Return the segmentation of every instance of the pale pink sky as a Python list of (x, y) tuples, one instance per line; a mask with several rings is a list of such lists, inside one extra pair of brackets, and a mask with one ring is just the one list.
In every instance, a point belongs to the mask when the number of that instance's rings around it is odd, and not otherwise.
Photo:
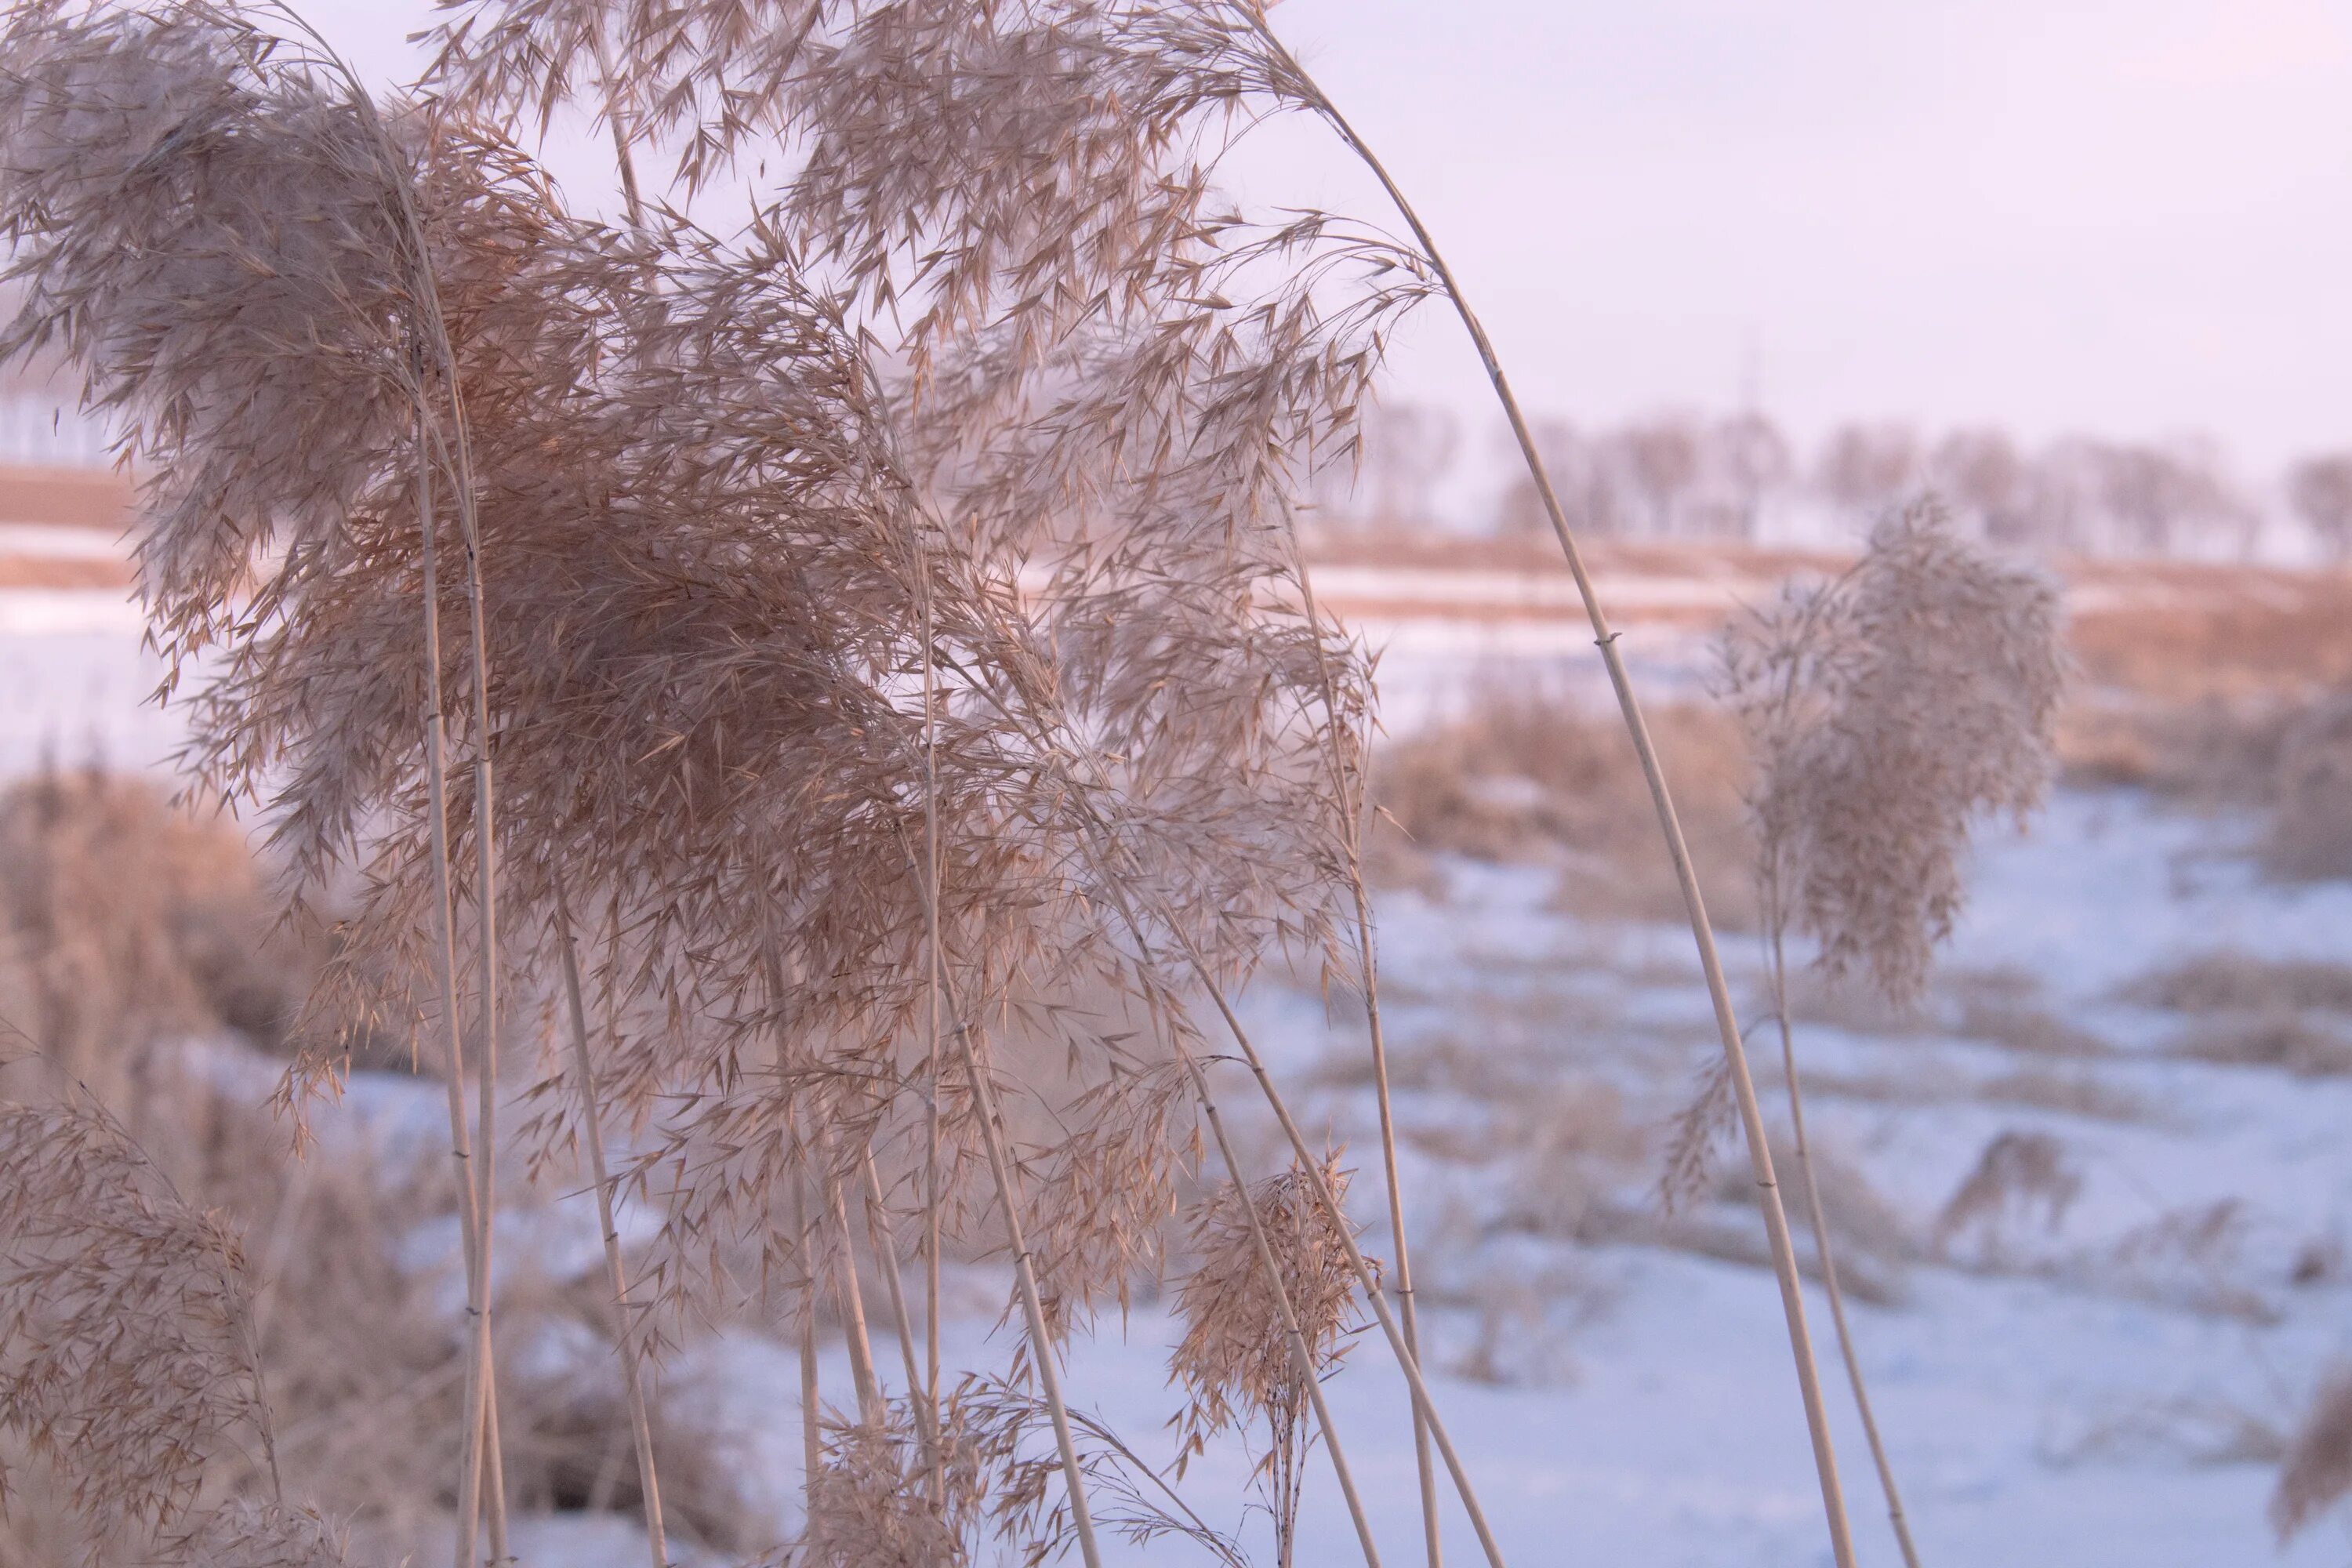
[[(1723, 408), (1738, 401), (1753, 343), (1764, 405), (1805, 437), (1845, 416), (2005, 423), (2033, 437), (2069, 428), (2122, 437), (2210, 431), (2252, 471), (2312, 447), (2352, 444), (2352, 8), (2336, 0), (1805, 0), (1766, 5), (1748, 0), (1286, 0), (1274, 16), (1424, 206), (1532, 405), (1592, 421), (1675, 405)], [(1378, 205), (1318, 136), (1299, 128), (1270, 134), (1244, 155), (1245, 189), (1266, 200)], [(424, 0), (312, 0), (307, 8), (372, 69), (397, 71)], [(1407, 337), (1397, 363), (1409, 393), (1476, 410), (1475, 368), (1451, 321), (1430, 312)], [(554, 161), (578, 184), (598, 176), (594, 160), (569, 148)]]

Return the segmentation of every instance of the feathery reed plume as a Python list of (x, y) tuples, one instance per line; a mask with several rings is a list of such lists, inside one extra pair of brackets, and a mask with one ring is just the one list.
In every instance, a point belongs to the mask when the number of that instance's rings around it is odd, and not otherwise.
[[(1050, 546), (1038, 643), (1017, 629), (1008, 663), (1018, 683), (977, 695), (1034, 714), (1039, 683), (1016, 672), (1050, 647), (1056, 710), (1024, 741), (1051, 757), (1073, 735), (1119, 734), (1117, 761), (1081, 786), (1123, 798), (1110, 829), (1159, 889), (1150, 906), (1181, 911), (1229, 982), (1246, 973), (1267, 939), (1324, 938), (1331, 921), (1311, 879), (1233, 897), (1232, 866), (1266, 882), (1266, 844), (1360, 811), (1325, 796), (1305, 759), (1360, 713), (1361, 658), (1336, 648), (1313, 616), (1262, 604), (1284, 581), (1290, 455), (1340, 445), (1388, 321), (1424, 290), (1426, 279), (1387, 243), (1312, 217), (1220, 242), (1229, 220), (1202, 218), (1201, 171), (1183, 169), (1188, 121), (1223, 112), (1252, 82), (1249, 62), (1205, 56), (1173, 73), (1135, 39), (1125, 14), (1080, 6), (1033, 19), (908, 5), (810, 10), (791, 47), (804, 66), (730, 106), (722, 155), (756, 127), (804, 141), (810, 156), (782, 214), (815, 258), (874, 308), (920, 296), (898, 353), (909, 371), (892, 421), (919, 473), (941, 489), (1003, 572)], [(445, 33), (444, 75), (461, 99), (549, 105), (569, 89), (514, 26), (475, 37), (464, 23)], [(1302, 279), (1269, 304), (1208, 305), (1219, 285), (1288, 261)], [(700, 68), (674, 57), (607, 90), (646, 102)], [(556, 32), (581, 39), (631, 25), (612, 7), (572, 5)], [(1312, 296), (1326, 279), (1349, 269), (1373, 283), (1329, 313)], [(1255, 903), (1306, 915), (1254, 929), (1235, 917)], [(1142, 483), (1118, 479), (1132, 450), (1156, 454)], [(1319, 876), (1330, 857), (1318, 845), (1286, 868)], [(1319, 701), (1326, 714), (1303, 747), (1290, 731)], [(1092, 306), (1100, 278), (1119, 302), (1098, 322)]]
[[(1294, 1560), (1305, 1455), (1311, 1439), (1306, 1418), (1315, 1384), (1336, 1369), (1347, 1351), (1355, 1312), (1356, 1280), (1331, 1233), (1338, 1221), (1319, 1205), (1315, 1190), (1295, 1171), (1269, 1177), (1247, 1190), (1228, 1181), (1198, 1205), (1190, 1227), (1198, 1261), (1180, 1289), (1176, 1307), (1186, 1331), (1171, 1357), (1171, 1373), (1189, 1397), (1176, 1422), (1189, 1456), (1202, 1450), (1209, 1435), (1255, 1419), (1265, 1429), (1257, 1473), (1274, 1526), (1277, 1563), (1286, 1568)], [(1326, 1165), (1325, 1179), (1343, 1196), (1348, 1180), (1334, 1156)]]
[[(1060, 1458), (1042, 1459), (1034, 1453), (1036, 1428), (1054, 1420), (1040, 1399), (1010, 1382), (969, 1377), (949, 1404), (950, 1426), (990, 1484), (988, 1508), (1000, 1538), (1025, 1541), (1024, 1568), (1034, 1568), (1067, 1549), (1074, 1538), (1067, 1506), (1054, 1496)], [(1072, 1410), (1068, 1417), (1077, 1436), (1079, 1463), (1105, 1525), (1138, 1546), (1165, 1539), (1183, 1541), (1225, 1568), (1249, 1568), (1249, 1559), (1234, 1538), (1206, 1522), (1157, 1469), (1149, 1465), (1099, 1419), (1082, 1410)]]
[(218, 1218), (188, 1206), (111, 1116), (84, 1095), (61, 1105), (0, 1107), (0, 1236), (6, 1239), (0, 1268), (0, 1417), (65, 1479), (69, 1501), (100, 1538), (136, 1528), (167, 1535), (194, 1507), (207, 1460), (251, 1444), (257, 1466), (276, 1489), (277, 1463), (238, 1239)]
[[(936, 1458), (922, 1428), (928, 1408), (922, 1400), (894, 1401), (875, 1419), (829, 1425), (810, 1494), (810, 1513), (796, 1560), (816, 1568), (959, 1568), (970, 1562), (986, 1497), (977, 1459), (968, 1445), (951, 1439)], [(945, 1481), (944, 1494), (933, 1497), (934, 1477)]]
[(555, 917), (564, 924), (557, 938), (572, 1047), (572, 1066), (581, 1100), (580, 1118), (597, 1209), (598, 1226), (614, 1309), (622, 1318), (617, 1342), (653, 1568), (667, 1568), (667, 1559), (657, 1470), (640, 1364), (639, 1326), (627, 1321), (633, 1315), (619, 1237), (615, 1224), (589, 1030), (570, 909), (557, 882)]
[(1758, 773), (1752, 808), (1777, 920), (1818, 940), (1820, 966), (1833, 976), (1858, 969), (1893, 1003), (1915, 1001), (1966, 897), (1961, 858), (1977, 822), (1997, 813), (2021, 819), (2038, 805), (2054, 774), (2054, 719), (2065, 676), (2056, 589), (2038, 574), (1995, 561), (1955, 537), (1938, 503), (1926, 500), (1883, 521), (1856, 566), (1829, 585), (1799, 593), (1731, 633), (1724, 650), (1725, 688), (1754, 739)]
[(312, 1510), (237, 1500), (206, 1512), (187, 1534), (171, 1543), (176, 1560), (196, 1568), (346, 1568), (346, 1544), (341, 1534)]
[(1933, 950), (1948, 933), (1965, 893), (1958, 858), (1976, 819), (1992, 810), (2022, 816), (2037, 804), (2054, 771), (2054, 716), (2064, 672), (2054, 589), (2037, 574), (2000, 564), (1955, 538), (1937, 503), (1923, 500), (1882, 521), (1856, 565), (1826, 584), (1787, 590), (1780, 603), (1730, 627), (1721, 643), (1721, 688), (1748, 734), (1757, 772), (1748, 802), (1758, 841), (1757, 894), (1800, 1173), (1840, 1350), (1906, 1568), (1918, 1568), (1919, 1558), (1854, 1345), (1805, 1121), (1789, 992), (1785, 941), (1792, 924), (1819, 940), (1821, 966), (1833, 975), (1859, 964), (1891, 1004), (1906, 1005), (1921, 992)]

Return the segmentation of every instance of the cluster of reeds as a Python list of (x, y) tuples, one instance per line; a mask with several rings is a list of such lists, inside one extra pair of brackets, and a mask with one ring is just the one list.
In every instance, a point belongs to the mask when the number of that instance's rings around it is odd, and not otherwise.
[[(1356, 132), (1246, 0), (459, 0), (425, 82), (382, 102), (285, 6), (220, 0), (16, 0), (0, 36), (0, 228), (23, 292), (0, 361), (62, 347), (148, 477), (138, 539), (141, 588), (191, 723), (193, 775), (269, 824), (294, 907), (348, 906), (314, 1017), (436, 1042), (468, 1296), (452, 1454), (457, 1561), (504, 1560), (516, 1449), (493, 1322), (502, 1155), (579, 1156), (590, 1177), (651, 1560), (667, 1561), (650, 1368), (677, 1315), (760, 1306), (803, 1336), (811, 1552), (848, 1562), (968, 1552), (977, 1488), (1033, 1556), (1069, 1545), (1097, 1563), (1094, 1493), (1132, 1531), (1205, 1537), (1064, 1394), (1060, 1342), (1145, 1268), (1208, 1136), (1234, 1193), (1259, 1194), (1222, 1118), (1209, 1043), (1237, 1052), (1297, 1162), (1276, 1196), (1213, 1225), (1217, 1267), (1264, 1288), (1256, 1329), (1191, 1341), (1182, 1380), (1211, 1411), (1235, 1388), (1278, 1426), (1277, 1515), (1296, 1508), (1304, 1400), (1349, 1503), (1354, 1490), (1318, 1391), (1336, 1299), (1369, 1307), (1411, 1388), (1428, 1562), (1437, 1563), (1440, 1460), (1491, 1563), (1502, 1555), (1423, 1379), (1363, 868), (1370, 660), (1319, 612), (1293, 523), (1316, 468), (1347, 462), (1389, 330), (1424, 300), (1454, 305), (1484, 358), (1585, 599), (1700, 952), (1767, 1222), (1838, 1562), (1852, 1559), (1770, 1150), (1695, 872), (1621, 656), (1493, 351), (1433, 241)], [(1385, 1286), (1236, 1010), (1241, 988), (1275, 959), (1313, 963), (1363, 1001), (1380, 1099), (1392, 1256)], [(1213, 185), (1222, 152), (1257, 120), (1317, 117), (1380, 177), (1411, 237), (1325, 214), (1235, 212)], [(1003, 1246), (1035, 1405), (951, 1399), (939, 1346), (942, 1251)], [(612, 226), (568, 210), (523, 143), (567, 110), (610, 129), (626, 216)], [(825, 1439), (812, 1341), (821, 1304), (847, 1326), (856, 1415)], [(520, 1128), (501, 1125), (520, 1076), (499, 1050), (538, 1007), (562, 1043), (530, 1065)], [(282, 1097), (294, 1111), (346, 1058), (321, 1027)], [(723, 235), (696, 221), (698, 196), (740, 183), (756, 192), (749, 221)], [(866, 1324), (885, 1305), (904, 1362), (893, 1402)], [(654, 1215), (649, 1242), (621, 1246), (621, 1203)], [(299, 1530), (254, 1514), (248, 1552)]]

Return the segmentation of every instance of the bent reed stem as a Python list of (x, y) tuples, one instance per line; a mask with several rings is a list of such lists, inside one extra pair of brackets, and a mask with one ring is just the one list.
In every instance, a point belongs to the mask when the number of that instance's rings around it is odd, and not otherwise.
[(1885, 1499), (1890, 1523), (1906, 1568), (1922, 1568), (1895, 1474), (1875, 1417), (1847, 1316), (1825, 1209), (1808, 1138), (1790, 1018), (1781, 922), (1774, 916), (1769, 937), (1771, 979), (1793, 1134), (1794, 1148), (1816, 1245), (1817, 1256), (1840, 1349), (1864, 1434)]
[(1617, 642), (1528, 423), (1490, 340), (1429, 230), (1380, 158), (1272, 31), (1261, 11), (1251, 12), (1265, 45), (1305, 87), (1315, 110), (1370, 172), (1402, 217), (1469, 334), (1512, 431), (1577, 588), (1650, 792), (1680, 887), (1733, 1085), (1768, 1232), (1836, 1567), (1855, 1568), (1853, 1545), (1790, 1229), (1738, 1024), (1693, 864), (1666, 781)]
[[(1374, 925), (1362, 862), (1362, 835), (1370, 768), (1369, 742), (1358, 766), (1358, 788), (1351, 793), (1335, 731), (1327, 750), (1336, 796), (1349, 806), (1343, 852), (1356, 923), (1360, 985), (1367, 1025), (1374, 1083), (1385, 1194), (1390, 1214), (1395, 1283), (1406, 1345), (1417, 1363), (1421, 1351), (1379, 982)], [(1426, 1568), (1443, 1568), (1442, 1526), (1433, 1456), (1426, 1417), (1416, 1402), (1411, 1407), (1417, 1482), (1422, 1506)], [(1328, 724), (1338, 723), (1337, 683), (1322, 637), (1322, 621), (1306, 554), (1293, 531), (1294, 562), (1304, 610), (1313, 635)]]
[(617, 1350), (622, 1364), (626, 1407), (639, 1474), (647, 1540), (654, 1568), (668, 1568), (659, 1483), (644, 1389), (639, 1348), (614, 1216), (601, 1126), (601, 1111), (590, 1049), (588, 1023), (583, 995), (572, 920), (559, 871), (554, 885), (562, 975), (572, 1026), (575, 1070), (581, 1093), (583, 1136), (588, 1152), (607, 1278), (621, 1327)]

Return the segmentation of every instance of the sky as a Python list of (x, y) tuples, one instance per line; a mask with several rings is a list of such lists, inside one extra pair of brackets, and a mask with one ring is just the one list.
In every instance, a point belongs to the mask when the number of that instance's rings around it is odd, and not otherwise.
[[(1907, 418), (1929, 428), (1996, 422), (2036, 440), (2066, 430), (2133, 439), (2207, 433), (2256, 477), (2303, 451), (2352, 444), (2352, 13), (2341, 0), (1283, 0), (1273, 18), (1422, 206), (1531, 407), (1595, 424), (1677, 406), (1720, 412), (1754, 403), (1808, 441), (1842, 418)], [(1318, 129), (1302, 123), (1259, 132), (1232, 166), (1241, 194), (1265, 203), (1328, 205), (1385, 219), (1377, 194)], [(1397, 396), (1454, 406), (1475, 433), (1491, 424), (1477, 367), (1455, 322), (1426, 310), (1395, 352)], [(395, 74), (425, 0), (311, 0), (304, 6), (369, 69)], [(584, 142), (550, 159), (573, 188), (604, 177)]]

